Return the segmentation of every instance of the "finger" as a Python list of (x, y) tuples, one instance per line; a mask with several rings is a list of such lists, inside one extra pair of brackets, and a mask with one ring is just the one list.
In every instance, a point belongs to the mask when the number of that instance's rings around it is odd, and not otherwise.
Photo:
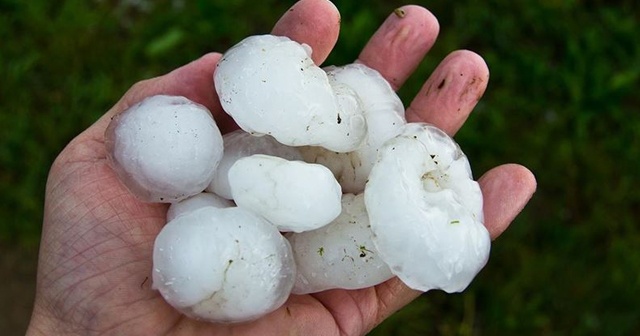
[(276, 24), (272, 31), (272, 35), (286, 36), (299, 43), (305, 43), (312, 47), (312, 58), (316, 64), (320, 64), (326, 59), (336, 43), (339, 34), (340, 16), (338, 9), (329, 1), (325, 0), (301, 0), (291, 7), (281, 18)]
[(494, 168), (485, 173), (478, 181), (482, 190), (484, 201), (484, 205), (485, 225), (491, 235), (492, 239), (497, 238), (509, 225), (513, 220), (521, 211), (536, 191), (537, 184), (536, 179), (532, 172), (523, 166), (515, 164), (506, 164)]
[(374, 34), (365, 46), (359, 56), (358, 61), (380, 72), (385, 79), (390, 83), (394, 90), (398, 90), (419, 64), (434, 43), (439, 32), (439, 24), (435, 16), (423, 7), (412, 5), (408, 5), (399, 8), (394, 11)]
[(428, 79), (407, 109), (406, 114), (407, 121), (412, 122), (422, 121), (431, 123), (442, 129), (449, 135), (455, 134), (460, 128), (484, 93), (489, 79), (489, 70), (482, 57), (473, 52), (465, 50), (458, 50), (450, 54), (441, 62)]

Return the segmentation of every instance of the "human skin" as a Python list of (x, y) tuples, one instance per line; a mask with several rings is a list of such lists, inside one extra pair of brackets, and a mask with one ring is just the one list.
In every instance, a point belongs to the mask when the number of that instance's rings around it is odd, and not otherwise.
[[(363, 335), (422, 293), (408, 288), (396, 278), (374, 287), (357, 290), (332, 290), (309, 295), (292, 295), (281, 308), (253, 322), (242, 324), (212, 324), (189, 319), (168, 305), (150, 283), (153, 243), (165, 221), (167, 205), (140, 202), (122, 185), (107, 163), (103, 134), (112, 117), (146, 97), (157, 94), (182, 95), (211, 109), (223, 133), (238, 127), (221, 109), (213, 88), (212, 75), (221, 54), (211, 53), (165, 75), (137, 83), (102, 117), (68, 144), (52, 165), (47, 184), (35, 303), (27, 335), (123, 334), (159, 335), (163, 334), (190, 335)], [(482, 58), (470, 51), (457, 51), (438, 67), (407, 109), (407, 120), (431, 122), (452, 135), (460, 128), (484, 91), (488, 80), (488, 70)], [(413, 71), (435, 41), (439, 27), (434, 16), (422, 7), (406, 6), (401, 8), (403, 15), (392, 13), (362, 51), (359, 61), (381, 72), (396, 90)], [(521, 165), (507, 164), (491, 169), (479, 179), (484, 198), (485, 225), (494, 239), (504, 231), (534, 193), (537, 184), (531, 172)], [(326, 0), (302, 0), (283, 15), (271, 32), (308, 44), (314, 49), (313, 58), (318, 65), (324, 61), (336, 42), (339, 29), (339, 14), (334, 6)]]

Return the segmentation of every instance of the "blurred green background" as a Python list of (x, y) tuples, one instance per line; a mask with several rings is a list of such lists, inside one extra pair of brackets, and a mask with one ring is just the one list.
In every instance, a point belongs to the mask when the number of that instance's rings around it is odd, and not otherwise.
[[(589, 334), (626, 335), (640, 334), (640, 174), (640, 4), (636, 1), (529, 0), (525, 1), (420, 1), (438, 17), (441, 27), (440, 38), (413, 78), (399, 93), (407, 104), (442, 57), (455, 49), (468, 48), (484, 56), (492, 73), (487, 93), (456, 138), (467, 153), (477, 176), (499, 163), (516, 162), (528, 166), (538, 178), (538, 191), (526, 209), (494, 244), (490, 262), (464, 294), (427, 293), (374, 330), (373, 335), (427, 335), (516, 334), (520, 335)], [(44, 1), (0, 0), (0, 155), (0, 251), (8, 266), (2, 277), (11, 281), (16, 265), (29, 265), (16, 275), (28, 276), (25, 297), (32, 298), (34, 261), (42, 219), (43, 194), (49, 166), (68, 141), (102, 115), (135, 81), (165, 73), (209, 51), (223, 51), (247, 35), (265, 33), (294, 1), (204, 0), (191, 1), (89, 0)], [(334, 1), (342, 14), (342, 34), (328, 64), (351, 63), (371, 34), (400, 1)], [(3, 323), (9, 326), (8, 315), (0, 314)]]

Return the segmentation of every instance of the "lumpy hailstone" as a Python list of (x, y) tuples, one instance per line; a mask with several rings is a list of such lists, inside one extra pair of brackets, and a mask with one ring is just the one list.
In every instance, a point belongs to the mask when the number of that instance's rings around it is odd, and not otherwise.
[(300, 151), (306, 161), (318, 163), (326, 166), (332, 171), (343, 188), (343, 192), (354, 193), (359, 193), (363, 191), (370, 172), (377, 158), (378, 150), (383, 143), (397, 135), (402, 126), (406, 123), (404, 107), (400, 99), (388, 83), (379, 72), (363, 64), (355, 63), (339, 67), (331, 66), (325, 68), (331, 82), (335, 85), (342, 85), (352, 88), (361, 100), (367, 127), (367, 134), (361, 145), (353, 151), (345, 153), (340, 153), (320, 147), (302, 147)]
[(156, 238), (153, 255), (153, 287), (158, 290), (167, 302), (189, 316), (213, 322), (238, 322), (251, 320), (275, 310), (283, 304), (288, 297), (294, 282), (295, 266), (289, 244), (274, 226), (259, 216), (237, 207), (225, 208), (205, 207), (175, 218), (165, 226)]
[(246, 208), (264, 217), (283, 231), (301, 232), (319, 228), (329, 223), (339, 215), (341, 210), (341, 188), (329, 170), (324, 166), (297, 161), (292, 161), (272, 156), (257, 154), (238, 160), (229, 171), (229, 181), (234, 201), (240, 207)]
[(261, 154), (275, 156), (290, 160), (302, 160), (302, 157), (297, 148), (286, 146), (280, 143), (270, 136), (255, 136), (240, 130), (228, 133), (223, 136), (224, 144), (224, 153), (213, 178), (206, 190), (228, 199), (232, 199), (231, 190), (229, 184), (228, 174), (229, 170), (234, 163), (241, 158), (256, 154)]
[(210, 113), (206, 108), (183, 97), (157, 95), (146, 99), (114, 117), (105, 134), (105, 142), (109, 162), (119, 177), (132, 193), (144, 201), (155, 202), (176, 202), (203, 191), (210, 182), (223, 152), (222, 136)]
[(370, 227), (365, 207), (363, 194), (355, 195), (346, 193), (342, 198), (342, 212), (331, 224), (318, 229), (300, 233), (291, 233), (286, 235), (291, 244), (297, 266), (296, 281), (292, 293), (297, 294), (312, 293), (334, 288), (357, 289), (374, 286), (390, 279), (393, 275), (387, 265), (381, 258), (373, 242), (373, 233)]
[(391, 268), (392, 272), (411, 288), (426, 291), (433, 289), (441, 289), (447, 292), (456, 292), (464, 290), (488, 260), (490, 245), (490, 236), (483, 224), (482, 195), (478, 183), (473, 180), (467, 158), (453, 140), (442, 131), (428, 124), (411, 123), (406, 125), (398, 136), (386, 142), (380, 150), (379, 159), (371, 172), (365, 191), (365, 202), (375, 236), (374, 241), (382, 257)]
[(325, 72), (313, 63), (310, 47), (280, 36), (263, 35), (248, 37), (227, 51), (220, 60), (214, 75), (215, 87), (223, 108), (244, 131), (255, 134), (267, 134), (276, 138), (281, 143), (292, 146), (313, 145), (340, 152), (348, 152), (358, 147), (365, 137), (366, 127), (360, 100), (350, 88), (341, 85), (333, 88)]

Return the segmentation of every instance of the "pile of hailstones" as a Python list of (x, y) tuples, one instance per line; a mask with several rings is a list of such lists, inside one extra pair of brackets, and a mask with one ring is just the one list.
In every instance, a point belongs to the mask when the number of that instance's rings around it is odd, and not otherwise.
[(255, 319), (280, 307), (291, 294), (312, 293), (334, 288), (353, 289), (370, 287), (397, 276), (409, 287), (419, 290), (441, 289), (448, 292), (462, 291), (485, 264), (490, 250), (490, 236), (483, 225), (482, 196), (477, 182), (473, 181), (468, 161), (456, 143), (437, 127), (422, 123), (405, 123), (403, 104), (382, 76), (376, 71), (358, 63), (339, 67), (318, 68), (311, 60), (311, 48), (282, 37), (267, 35), (248, 37), (226, 53), (219, 62), (213, 80), (223, 108), (242, 129), (222, 136), (208, 109), (183, 97), (153, 95), (114, 118), (105, 135), (110, 163), (126, 187), (142, 201), (170, 203), (166, 224), (156, 239), (153, 254), (153, 285), (169, 304), (190, 317), (215, 322), (240, 322)]

